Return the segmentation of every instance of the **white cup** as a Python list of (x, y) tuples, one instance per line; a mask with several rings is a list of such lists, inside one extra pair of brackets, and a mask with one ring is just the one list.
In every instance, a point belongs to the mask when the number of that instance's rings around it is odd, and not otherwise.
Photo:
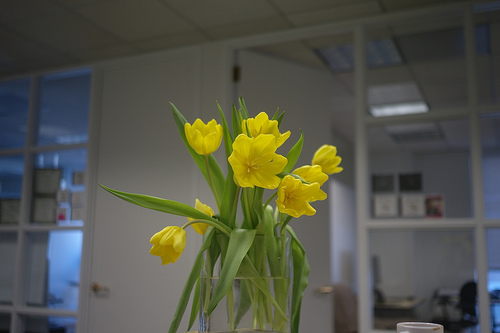
[(397, 332), (400, 333), (444, 333), (444, 329), (442, 325), (434, 323), (416, 322), (403, 322), (397, 324)]

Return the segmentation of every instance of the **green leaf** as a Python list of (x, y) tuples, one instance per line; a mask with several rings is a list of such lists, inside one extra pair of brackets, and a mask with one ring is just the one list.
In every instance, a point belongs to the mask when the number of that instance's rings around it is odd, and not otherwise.
[(232, 150), (233, 139), (231, 136), (230, 130), (227, 123), (224, 113), (219, 104), (217, 102), (218, 109), (220, 114), (222, 126), (223, 128), (223, 136), (225, 148), (226, 156), (227, 159), (231, 155), (233, 148)]
[[(192, 157), (195, 162), (204, 176), (208, 184), (210, 182), (209, 177), (206, 166), (205, 160), (205, 156), (197, 154), (189, 144), (185, 135), (184, 125), (188, 122), (187, 121), (180, 111), (176, 108), (174, 104), (171, 103), (172, 113), (175, 121), (180, 135)], [(208, 158), (211, 177), (213, 181), (215, 188), (216, 193), (214, 193), (214, 196), (221, 198), (224, 190), (225, 178), (223, 173), (214, 157), (210, 154)]]
[[(238, 194), (238, 188), (233, 179), (233, 171), (231, 165), (227, 162), (227, 167), (228, 171), (226, 176), (223, 194), (221, 198), (220, 207), (220, 212), (221, 220), (225, 222), (229, 226), (232, 228), (236, 228), (236, 224), (235, 220), (237, 211), (236, 210), (237, 206)], [(232, 151), (232, 146), (233, 140), (225, 117), (223, 111), (219, 105), (219, 112), (221, 116), (224, 133), (224, 139), (226, 154), (227, 159), (231, 155)]]
[(286, 157), (288, 161), (287, 165), (285, 167), (282, 172), (286, 173), (290, 173), (291, 172), (301, 153), (303, 145), (303, 134), (301, 131), (301, 135), (299, 139), (295, 145), (291, 148)]
[(237, 136), (242, 133), (242, 127), (240, 118), (236, 109), (235, 105), (233, 103), (232, 110), (232, 123), (233, 137), (235, 140)]
[(285, 113), (286, 112), (282, 112), (278, 118), (277, 120), (278, 122), (278, 127), (281, 126), (281, 123), (284, 117)]
[(242, 261), (253, 242), (255, 235), (255, 230), (236, 229), (231, 232), (231, 235), (229, 241), (228, 248), (221, 272), (208, 307), (208, 314), (210, 314), (215, 308), (219, 302), (226, 294), (231, 287), (234, 279), (240, 267)]
[(275, 113), (271, 119), (272, 120), (277, 120), (279, 112), (279, 106), (276, 111), (275, 112)]
[(231, 229), (218, 220), (203, 213), (188, 205), (176, 201), (159, 198), (147, 195), (129, 193), (116, 190), (107, 187), (101, 184), (98, 184), (104, 189), (110, 193), (126, 201), (142, 207), (167, 213), (180, 216), (191, 217), (191, 218), (204, 220), (208, 222), (212, 225), (216, 225), (220, 229), (224, 230), (229, 233)]
[(240, 106), (240, 110), (242, 114), (244, 120), (249, 118), (249, 114), (247, 109), (246, 104), (242, 96), (241, 98), (240, 96), (239, 100)]
[(193, 297), (191, 313), (188, 327), (187, 331), (189, 331), (192, 327), (194, 323), (199, 316), (200, 296), (200, 284), (201, 276), (199, 276), (197, 280)]
[(239, 187), (235, 183), (233, 179), (233, 171), (230, 165), (228, 168), (228, 173), (225, 186), (220, 209), (221, 220), (227, 223), (227, 225), (233, 229), (237, 228), (236, 221), (237, 210), (239, 194)]
[(291, 312), (292, 319), (291, 320), (291, 333), (298, 333), (299, 331), (301, 303), (304, 293), (304, 291), (308, 284), (308, 276), (310, 272), (310, 268), (305, 253), (305, 251), (302, 245), (299, 241), (293, 230), (290, 226), (287, 226), (287, 230), (292, 237), (292, 241), (293, 273), (292, 299)]
[(236, 314), (234, 321), (235, 321), (235, 327), (237, 327), (240, 321), (248, 310), (249, 310), (252, 304), (251, 295), (250, 297), (251, 286), (250, 282), (246, 279), (242, 279), (240, 282), (240, 292), (239, 297), (240, 297)]
[(168, 333), (176, 333), (180, 324), (189, 300), (190, 295), (194, 285), (198, 280), (200, 276), (200, 271), (203, 265), (203, 252), (210, 246), (215, 230), (213, 227), (209, 227), (206, 232), (204, 236), (202, 245), (197, 255), (194, 263), (185, 285), (182, 293), (169, 329)]

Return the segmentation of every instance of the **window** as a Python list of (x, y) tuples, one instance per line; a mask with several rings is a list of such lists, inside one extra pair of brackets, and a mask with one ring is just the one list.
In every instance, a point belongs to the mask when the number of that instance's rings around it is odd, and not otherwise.
[(46, 332), (50, 330), (64, 328), (66, 332), (74, 332), (78, 313), (81, 254), (85, 219), (85, 176), (87, 168), (87, 151), (91, 70), (85, 69), (50, 74), (23, 79), (0, 82), (0, 264), (2, 268), (0, 275), (0, 331), (21, 332)]

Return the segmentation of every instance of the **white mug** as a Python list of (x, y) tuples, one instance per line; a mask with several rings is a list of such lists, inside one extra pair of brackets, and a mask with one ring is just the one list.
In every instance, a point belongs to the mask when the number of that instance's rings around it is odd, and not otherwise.
[(416, 322), (403, 322), (397, 324), (397, 332), (400, 333), (444, 333), (444, 329), (442, 325), (434, 323)]

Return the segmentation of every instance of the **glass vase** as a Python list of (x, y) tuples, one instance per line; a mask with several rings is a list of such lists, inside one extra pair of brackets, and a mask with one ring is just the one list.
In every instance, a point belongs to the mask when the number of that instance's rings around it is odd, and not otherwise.
[(225, 296), (220, 300), (212, 312), (208, 313), (208, 307), (217, 283), (221, 280), (220, 271), (223, 264), (224, 253), (222, 248), (215, 264), (211, 262), (214, 256), (207, 251), (205, 255), (205, 263), (201, 273), (200, 286), (200, 306), (199, 333), (214, 332), (282, 332), (286, 333), (290, 332), (290, 320), (291, 288), (290, 283), (291, 265), (290, 238), (286, 237), (256, 236), (252, 245), (242, 262), (237, 274)]

